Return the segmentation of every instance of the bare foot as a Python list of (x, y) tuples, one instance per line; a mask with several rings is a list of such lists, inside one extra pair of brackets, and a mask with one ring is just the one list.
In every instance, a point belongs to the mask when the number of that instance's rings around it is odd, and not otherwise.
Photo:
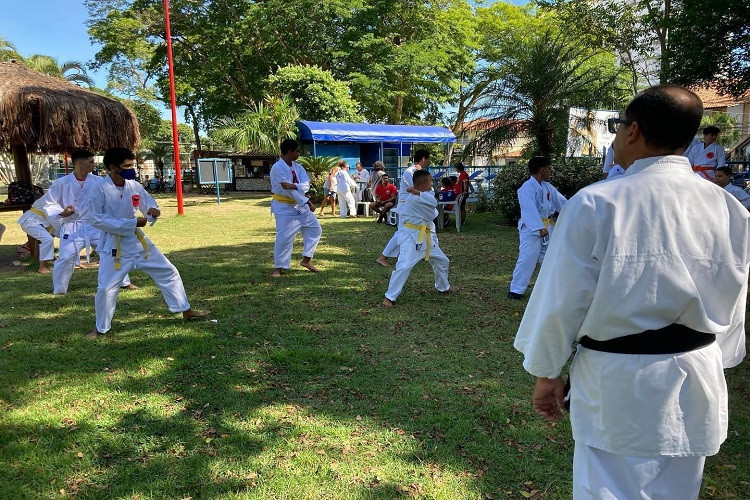
[(451, 286), (449, 289), (441, 292), (442, 293), (448, 294), (449, 293), (455, 293), (459, 291), (459, 288), (457, 287)]
[(66, 294), (66, 292), (53, 292), (53, 295), (56, 296), (65, 296)]
[(192, 319), (202, 318), (208, 316), (210, 312), (206, 311), (202, 311), (194, 310), (192, 308), (188, 310), (183, 312), (183, 319), (191, 320)]
[(388, 308), (389, 308), (393, 307), (394, 303), (394, 302), (389, 299), (385, 298), (382, 303), (382, 306)]
[(121, 287), (121, 289), (126, 290), (139, 290), (139, 288), (138, 286), (131, 283), (127, 285)]
[(281, 276), (281, 269), (279, 268), (275, 268), (270, 277), (277, 278)]
[(94, 339), (103, 334), (102, 334), (95, 328), (87, 334), (86, 333), (86, 337), (90, 339)]
[(382, 266), (387, 267), (392, 267), (385, 256), (381, 255), (381, 256), (377, 258), (375, 262)]
[(312, 265), (311, 261), (306, 261), (302, 260), (304, 261), (300, 261), (300, 265), (306, 268), (310, 271), (316, 273), (321, 271)]
[(47, 264), (40, 264), (38, 271), (38, 273), (43, 274), (50, 274), (51, 272), (51, 270), (45, 265)]

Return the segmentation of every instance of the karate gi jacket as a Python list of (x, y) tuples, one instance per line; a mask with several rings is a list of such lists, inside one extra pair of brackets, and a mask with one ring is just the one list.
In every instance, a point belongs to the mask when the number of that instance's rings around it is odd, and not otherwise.
[[(45, 202), (42, 209), (48, 216), (53, 225), (60, 225), (60, 235), (71, 234), (77, 230), (76, 226), (79, 221), (89, 223), (90, 200), (97, 187), (102, 183), (103, 179), (92, 174), (87, 175), (82, 185), (76, 178), (73, 172), (54, 181), (43, 198)], [(59, 216), (68, 205), (75, 207), (75, 213), (66, 217)]]
[(518, 198), (521, 209), (521, 217), (518, 223), (518, 231), (537, 233), (542, 229), (546, 227), (543, 220), (548, 218), (556, 212), (560, 212), (567, 201), (567, 199), (558, 192), (556, 188), (546, 181), (539, 182), (531, 176), (517, 191)]
[[(310, 211), (306, 194), (310, 188), (310, 179), (303, 166), (293, 160), (291, 168), (284, 159), (280, 158), (272, 167), (270, 173), (272, 193), (291, 198), (297, 203), (294, 205), (273, 200), (271, 204), (271, 212), (277, 215), (298, 215)], [(295, 172), (297, 179), (296, 185), (298, 189), (285, 189), (280, 186), (280, 182), (286, 182), (293, 183), (294, 179), (292, 174), (292, 170)]]

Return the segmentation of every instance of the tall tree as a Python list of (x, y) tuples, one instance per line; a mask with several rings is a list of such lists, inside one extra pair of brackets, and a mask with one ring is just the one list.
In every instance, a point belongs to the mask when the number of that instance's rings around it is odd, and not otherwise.
[(296, 108), (287, 96), (280, 98), (268, 97), (265, 102), (260, 102), (236, 118), (223, 118), (219, 120), (213, 134), (216, 139), (230, 146), (236, 151), (246, 152), (252, 150), (270, 154), (277, 154), (279, 145), (284, 139), (296, 137), (296, 131), (295, 123), (299, 116)]
[(22, 59), (14, 45), (4, 37), (0, 36), (0, 61), (8, 61), (14, 59), (18, 60)]
[(45, 55), (35, 54), (27, 58), (23, 59), (23, 63), (30, 68), (36, 71), (77, 84), (84, 84), (90, 87), (94, 85), (93, 79), (88, 75), (84, 63), (77, 61), (66, 61), (60, 64), (55, 58)]

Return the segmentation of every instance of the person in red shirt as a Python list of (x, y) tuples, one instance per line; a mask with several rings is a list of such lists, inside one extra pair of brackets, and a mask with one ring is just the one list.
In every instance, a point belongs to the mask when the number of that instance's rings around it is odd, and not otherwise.
[(464, 194), (460, 204), (460, 208), (461, 226), (465, 225), (466, 217), (466, 203), (469, 193), (470, 186), (469, 181), (469, 175), (465, 172), (464, 165), (460, 162), (455, 165), (455, 168), (458, 173), (458, 180), (456, 184), (456, 190), (457, 194)]
[(398, 193), (396, 186), (391, 183), (387, 174), (383, 173), (381, 177), (379, 185), (375, 187), (374, 194), (375, 201), (371, 203), (372, 210), (380, 214), (377, 221), (379, 223), (383, 222), (389, 210), (390, 210), (395, 206)]

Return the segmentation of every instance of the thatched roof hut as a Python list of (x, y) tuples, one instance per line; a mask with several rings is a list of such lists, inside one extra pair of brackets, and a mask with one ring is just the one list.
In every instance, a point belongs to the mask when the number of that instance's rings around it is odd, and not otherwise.
[(139, 141), (139, 131), (137, 121), (133, 113), (121, 103), (59, 79), (36, 72), (17, 62), (0, 62), (0, 149), (13, 151), (15, 159), (18, 180), (30, 180), (27, 152), (63, 152), (81, 148), (99, 151), (116, 146), (135, 148)]

